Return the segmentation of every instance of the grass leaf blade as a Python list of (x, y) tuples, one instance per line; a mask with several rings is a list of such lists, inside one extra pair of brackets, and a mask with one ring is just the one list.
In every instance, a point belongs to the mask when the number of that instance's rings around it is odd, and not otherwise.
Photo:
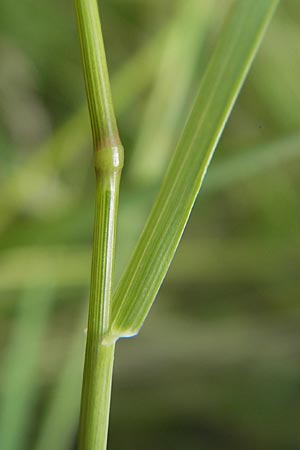
[(171, 163), (149, 218), (130, 262), (119, 284), (113, 301), (112, 318), (112, 333), (116, 336), (130, 336), (137, 333), (149, 311), (174, 255), (218, 141), (263, 36), (265, 30), (278, 2), (277, 0), (261, 0), (257, 2), (250, 0), (236, 0), (221, 35), (217, 46), (201, 83), (197, 99)]

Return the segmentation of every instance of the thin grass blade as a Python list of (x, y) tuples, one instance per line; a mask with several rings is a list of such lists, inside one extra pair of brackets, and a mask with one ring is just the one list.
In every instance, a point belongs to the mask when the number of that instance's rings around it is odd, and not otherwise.
[(43, 341), (54, 301), (54, 295), (53, 288), (40, 289), (42, 288), (28, 289), (21, 297), (17, 309), (17, 313), (10, 344), (7, 349), (7, 355), (3, 370), (0, 416), (0, 425), (1, 447), (6, 450), (22, 449), (30, 434), (30, 424), (33, 419), (36, 405), (39, 382), (39, 376), (38, 367), (41, 354)]
[(245, 0), (235, 2), (226, 22), (217, 46), (201, 83), (200, 89), (193, 109), (164, 180), (159, 194), (132, 258), (119, 284), (114, 298), (112, 312), (112, 338), (136, 335), (148, 313), (166, 274), (183, 232), (218, 141), (268, 24), (278, 2), (274, 0), (262, 0), (258, 2)]
[(210, 0), (199, 2), (199, 0), (191, 0), (187, 2), (179, 2), (174, 20), (167, 37), (154, 86), (146, 108), (144, 116), (133, 151), (132, 161), (129, 167), (129, 175), (132, 181), (144, 186), (153, 184), (160, 180), (166, 168), (173, 144), (178, 138), (178, 126), (186, 108), (188, 95), (191, 89), (192, 81), (196, 74), (196, 69), (199, 64), (199, 55), (203, 60), (203, 50), (205, 41), (211, 21), (215, 7), (214, 1)]
[(85, 337), (83, 330), (86, 323), (86, 311), (84, 311), (83, 317), (79, 319), (79, 323), (76, 328), (69, 352), (56, 384), (51, 394), (39, 432), (38, 439), (34, 446), (34, 450), (51, 450), (54, 448), (57, 450), (64, 450), (70, 448), (75, 435), (79, 415), (80, 399), (78, 395), (82, 381), (83, 356), (84, 351)]

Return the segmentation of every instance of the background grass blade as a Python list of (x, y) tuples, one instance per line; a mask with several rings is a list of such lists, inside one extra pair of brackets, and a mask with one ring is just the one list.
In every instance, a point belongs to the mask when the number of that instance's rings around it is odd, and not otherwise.
[(22, 449), (29, 436), (31, 423), (35, 410), (35, 401), (38, 397), (39, 378), (38, 367), (40, 360), (43, 340), (50, 317), (51, 308), (53, 304), (53, 290), (38, 289), (28, 289), (25, 293), (19, 300), (17, 312), (17, 316), (10, 344), (7, 348), (7, 357), (4, 366), (1, 387), (0, 429), (1, 443), (2, 448), (8, 450)]
[(235, 183), (244, 180), (248, 180), (263, 173), (269, 172), (272, 168), (294, 159), (300, 154), (300, 134), (295, 134), (272, 142), (266, 143), (255, 147), (248, 148), (233, 156), (229, 157), (224, 161), (214, 165), (210, 171), (205, 184), (205, 190), (214, 191), (231, 186)]
[(114, 298), (112, 316), (112, 333), (117, 336), (128, 336), (136, 334), (141, 326), (153, 302), (173, 257), (217, 143), (264, 33), (267, 25), (278, 2), (273, 0), (263, 0), (254, 4), (249, 0), (235, 2), (222, 33), (218, 44), (202, 82), (194, 107), (167, 173), (157, 199), (130, 263), (121, 280)]
[(215, 5), (213, 1), (205, 1), (191, 0), (187, 2), (178, 2), (176, 14), (166, 40), (158, 66), (158, 72), (137, 137), (129, 170), (130, 179), (142, 186), (155, 183), (164, 173), (173, 144), (179, 137), (181, 120), (184, 113), (193, 80), (196, 70), (204, 64), (199, 63), (199, 57), (203, 59), (205, 37), (209, 28), (212, 15)]
[(37, 441), (34, 446), (34, 450), (51, 450), (54, 448), (57, 450), (64, 450), (70, 448), (73, 441), (79, 416), (80, 398), (78, 394), (81, 388), (82, 378), (83, 362), (84, 346), (86, 339), (84, 332), (84, 328), (86, 324), (86, 312), (84, 309), (83, 320), (80, 317), (79, 326), (76, 327), (69, 352), (66, 359), (64, 367), (62, 369), (49, 401), (48, 407), (45, 413), (42, 423)]

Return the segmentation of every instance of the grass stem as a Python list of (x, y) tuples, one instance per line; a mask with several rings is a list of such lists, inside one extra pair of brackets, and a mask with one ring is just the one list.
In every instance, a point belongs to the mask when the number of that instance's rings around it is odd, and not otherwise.
[(119, 138), (113, 106), (105, 53), (98, 9), (97, 0), (75, 0), (75, 5), (82, 55), (86, 88), (94, 143), (94, 159), (96, 175), (96, 196), (91, 281), (87, 338), (81, 406), (78, 450), (106, 450), (110, 402), (114, 353), (114, 342), (104, 342), (110, 328), (110, 318), (115, 251), (116, 219), (118, 204), (119, 183), (123, 164), (123, 149)]

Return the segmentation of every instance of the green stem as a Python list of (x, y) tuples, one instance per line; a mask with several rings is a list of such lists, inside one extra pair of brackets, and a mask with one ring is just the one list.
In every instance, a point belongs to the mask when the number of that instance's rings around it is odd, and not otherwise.
[(95, 342), (91, 342), (87, 344), (86, 357), (86, 361), (84, 374), (80, 424), (78, 450), (105, 450), (107, 443), (110, 403), (114, 353), (115, 345), (105, 346)]
[(105, 148), (110, 144), (119, 145), (120, 143), (112, 100), (104, 46), (98, 7), (97, 0), (74, 0), (81, 48), (86, 88), (90, 115), (93, 135), (95, 152), (100, 148)]
[(123, 165), (123, 149), (120, 141), (113, 108), (103, 40), (98, 9), (97, 0), (75, 0), (75, 5), (82, 55), (87, 95), (91, 121), (94, 145), (94, 158), (96, 174), (96, 197), (90, 297), (86, 350), (81, 405), (78, 450), (106, 450), (110, 403), (114, 352), (115, 345), (113, 340), (109, 340), (113, 273), (115, 252), (116, 219), (117, 213), (120, 176)]

